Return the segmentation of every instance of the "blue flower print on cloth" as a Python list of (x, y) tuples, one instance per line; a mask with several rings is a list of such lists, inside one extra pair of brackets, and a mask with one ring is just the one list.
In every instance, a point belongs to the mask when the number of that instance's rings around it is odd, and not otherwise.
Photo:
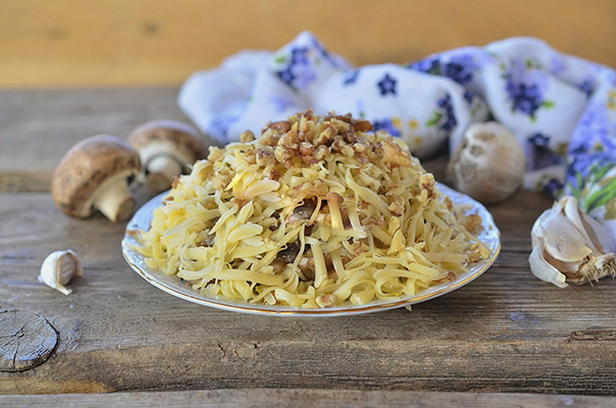
[(553, 108), (554, 102), (545, 99), (545, 95), (548, 87), (548, 74), (533, 65), (532, 60), (524, 61), (518, 58), (514, 58), (504, 74), (506, 91), (509, 97), (512, 111), (516, 111), (524, 113), (534, 120), (537, 112), (540, 108)]
[(356, 69), (350, 69), (343, 77), (343, 86), (349, 86), (355, 84), (359, 75), (360, 70)]
[(603, 71), (599, 78), (597, 87), (592, 96), (589, 104), (573, 133), (569, 148), (568, 163), (564, 189), (564, 193), (577, 197), (584, 211), (609, 226), (616, 242), (616, 73), (612, 71)]
[(610, 209), (614, 187), (602, 178), (614, 172), (616, 137), (616, 73), (610, 68), (557, 52), (541, 41), (533, 38), (512, 38), (479, 47), (464, 47), (432, 55), (407, 65), (387, 64), (353, 67), (341, 57), (331, 53), (309, 32), (304, 32), (276, 52), (241, 52), (227, 59), (216, 69), (196, 73), (186, 81), (178, 97), (179, 105), (198, 127), (222, 143), (238, 140), (242, 131), (249, 129), (258, 132), (268, 121), (282, 119), (298, 111), (312, 108), (318, 115), (333, 111), (351, 114), (371, 121), (376, 130), (386, 131), (408, 143), (412, 151), (420, 157), (431, 155), (444, 143), (448, 142), (451, 151), (457, 149), (469, 124), (491, 118), (501, 123), (512, 131), (526, 150), (528, 167), (524, 188), (576, 194), (582, 198), (589, 194), (587, 208), (607, 216), (615, 212)]
[(397, 80), (390, 75), (389, 73), (385, 73), (382, 79), (377, 83), (381, 96), (386, 96), (390, 94), (395, 96), (397, 94), (396, 89), (397, 84)]
[[(415, 63), (409, 64), (409, 68), (426, 73), (445, 76), (462, 85), (468, 85), (473, 79), (474, 71), (480, 67), (480, 63), (476, 60), (471, 53), (462, 52), (449, 55), (447, 59), (440, 59), (437, 57), (432, 57)], [(483, 60), (487, 56), (482, 56)]]
[[(401, 133), (399, 124), (399, 120), (389, 118), (385, 118), (381, 120), (372, 120), (372, 124), (375, 131), (383, 130), (395, 137), (400, 137)], [(397, 122), (397, 126), (395, 123), (393, 122)]]
[(452, 104), (450, 95), (446, 94), (445, 96), (437, 100), (437, 109), (434, 113), (432, 117), (426, 122), (426, 126), (435, 126), (442, 130), (449, 131), (455, 127), (457, 123)]

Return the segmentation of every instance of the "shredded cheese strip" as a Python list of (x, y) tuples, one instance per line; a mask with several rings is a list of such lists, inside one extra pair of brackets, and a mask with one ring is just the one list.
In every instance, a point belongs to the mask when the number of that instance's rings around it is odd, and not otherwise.
[(141, 233), (139, 250), (146, 258), (149, 266), (188, 281), (194, 289), (206, 294), (239, 301), (306, 308), (330, 307), (349, 303), (359, 305), (376, 300), (415, 294), (466, 271), (469, 263), (486, 256), (486, 251), (455, 214), (454, 210), (435, 188), (434, 179), (408, 151), (406, 145), (382, 132), (372, 132), (369, 122), (353, 120), (349, 115), (320, 117), (306, 112), (267, 126), (256, 141), (250, 132), (245, 132), (240, 143), (229, 144), (225, 149), (211, 148), (208, 159), (196, 162), (190, 175), (181, 176), (164, 200), (164, 205), (154, 211), (150, 229)]

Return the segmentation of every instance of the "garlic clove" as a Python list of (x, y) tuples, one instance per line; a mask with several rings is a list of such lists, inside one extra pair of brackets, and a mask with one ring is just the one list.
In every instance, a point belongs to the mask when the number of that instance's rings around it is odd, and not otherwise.
[(612, 233), (607, 225), (600, 223), (591, 217), (581, 212), (581, 219), (583, 228), (587, 231), (590, 239), (596, 248), (596, 251), (605, 253), (616, 252), (616, 242), (613, 237)]
[(542, 245), (538, 245), (533, 248), (529, 258), (530, 268), (534, 275), (541, 280), (550, 283), (561, 288), (567, 287), (566, 276), (544, 259), (543, 255), (544, 249)]
[(529, 257), (530, 268), (533, 274), (540, 279), (554, 284), (560, 287), (565, 287), (568, 283), (582, 284), (597, 280), (606, 276), (616, 276), (616, 254), (607, 252), (605, 248), (611, 248), (609, 231), (600, 223), (580, 211), (575, 197), (563, 197), (547, 210), (536, 220), (531, 232), (532, 243), (533, 249)]
[(600, 229), (599, 223), (580, 211), (578, 207), (577, 200), (573, 197), (567, 196), (560, 201), (564, 201), (563, 210), (566, 217), (572, 221), (579, 231), (584, 237), (587, 243), (592, 243), (591, 247), (593, 251), (602, 251), (602, 246), (594, 231)]
[(49, 254), (42, 264), (40, 274), (38, 278), (39, 282), (43, 283), (67, 295), (71, 294), (72, 290), (65, 287), (74, 276), (83, 276), (80, 262), (76, 254), (73, 250), (69, 249), (68, 250), (56, 251)]
[(543, 231), (544, 245), (547, 252), (557, 259), (566, 262), (573, 262), (582, 260), (594, 251), (586, 245), (588, 241), (578, 230), (574, 224), (566, 217), (560, 213), (557, 214), (547, 219), (543, 226)]

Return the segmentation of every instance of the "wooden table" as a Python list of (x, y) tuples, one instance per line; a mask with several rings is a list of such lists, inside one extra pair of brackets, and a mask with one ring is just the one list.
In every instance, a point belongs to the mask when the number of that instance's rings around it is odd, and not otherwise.
[[(580, 395), (610, 396), (616, 394), (616, 282), (608, 279), (596, 285), (562, 289), (537, 281), (528, 270), (529, 231), (533, 221), (551, 201), (539, 193), (521, 192), (506, 204), (490, 207), (503, 234), (503, 251), (492, 269), (470, 285), (433, 301), (413, 306), (412, 313), (404, 309), (347, 318), (281, 318), (250, 316), (214, 310), (177, 299), (154, 288), (132, 272), (122, 259), (119, 246), (124, 226), (111, 224), (99, 216), (84, 221), (67, 218), (54, 207), (48, 192), (50, 173), (64, 152), (79, 139), (101, 132), (124, 136), (139, 123), (156, 118), (183, 118), (175, 105), (176, 88), (0, 91), (0, 309), (21, 311), (14, 319), (46, 319), (57, 333), (57, 345), (46, 362), (21, 372), (0, 372), (0, 394), (77, 393), (81, 395), (0, 397), (0, 406), (38, 405), (65, 406), (149, 406), (153, 404), (270, 405), (289, 403), (367, 406), (382, 403), (417, 406), (471, 405), (508, 406), (514, 403), (525, 406), (614, 406), (615, 400)], [(74, 293), (67, 297), (36, 282), (41, 262), (50, 251), (72, 247), (81, 257), (86, 275), (71, 284)], [(439, 174), (443, 160), (425, 163)], [(17, 338), (0, 338), (0, 346)]]

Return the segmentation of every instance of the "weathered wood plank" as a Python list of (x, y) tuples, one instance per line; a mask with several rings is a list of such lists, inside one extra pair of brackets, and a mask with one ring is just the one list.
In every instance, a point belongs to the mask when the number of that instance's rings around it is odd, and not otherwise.
[[(548, 203), (541, 194), (522, 193), (506, 205), (493, 207), (493, 213), (504, 234), (504, 249), (495, 267), (470, 285), (438, 299), (414, 306), (412, 312), (401, 310), (349, 318), (303, 319), (257, 317), (213, 310), (176, 299), (152, 287), (135, 275), (122, 260), (119, 248), (123, 228), (98, 217), (83, 221), (69, 219), (56, 210), (47, 194), (0, 194), (0, 305), (43, 314), (59, 332), (59, 345), (49, 360), (37, 368), (17, 374), (0, 373), (0, 393), (83, 392), (273, 387), (463, 391), (545, 392), (614, 395), (616, 388), (616, 343), (608, 333), (616, 329), (616, 308), (613, 301), (614, 281), (606, 279), (596, 286), (574, 287), (563, 291), (534, 279), (527, 268), (530, 223)], [(67, 297), (36, 282), (40, 262), (51, 250), (73, 247), (82, 259), (86, 276), (72, 284), (75, 293)], [(574, 333), (603, 329), (605, 334), (591, 337)]]
[(46, 192), (50, 191), (52, 172), (50, 171), (27, 171), (6, 171), (0, 172), (0, 192)]
[(492, 393), (444, 393), (401, 391), (368, 391), (305, 389), (246, 389), (236, 390), (222, 389), (224, 390), (130, 393), (91, 394), (33, 395), (18, 395), (0, 396), (0, 406), (7, 408), (15, 407), (78, 408), (86, 407), (91, 408), (121, 406), (127, 408), (148, 408), (152, 406), (186, 408), (196, 407), (205, 408), (232, 407), (272, 407), (289, 406), (298, 407), (317, 406), (325, 408), (332, 407), (351, 407), (358, 408), (380, 406), (413, 408), (472, 407), (508, 408), (512, 406), (530, 408), (561, 408), (574, 406), (580, 408), (590, 407), (595, 408), (614, 407), (615, 398), (583, 396)]
[(175, 104), (177, 87), (162, 88), (54, 90), (0, 90), (0, 155), (0, 172), (51, 172), (55, 167), (62, 156), (73, 144), (86, 137), (101, 133), (106, 133), (125, 138), (138, 125), (151, 119), (185, 119)]

